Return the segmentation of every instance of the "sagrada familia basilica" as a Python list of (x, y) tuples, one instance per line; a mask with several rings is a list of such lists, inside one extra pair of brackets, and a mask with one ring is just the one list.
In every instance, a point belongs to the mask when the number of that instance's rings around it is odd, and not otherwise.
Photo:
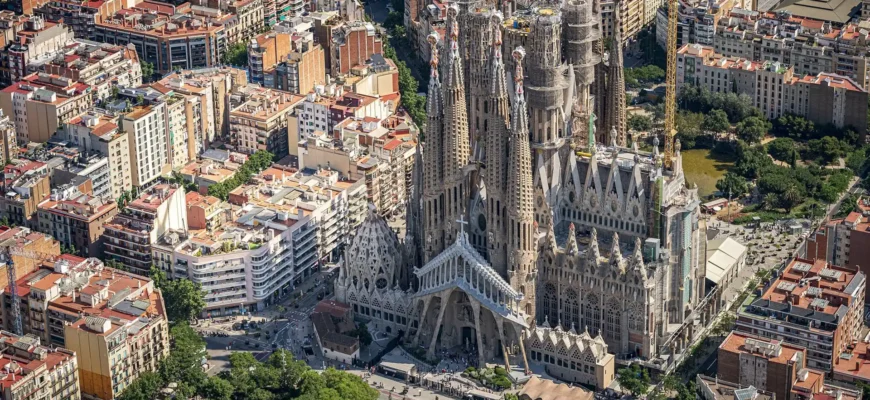
[[(336, 295), (381, 331), (404, 335), (404, 340), (433, 354), (444, 349), (474, 350), (478, 364), (497, 357), (526, 367), (548, 352), (591, 363), (609, 355), (663, 365), (684, 349), (696, 326), (710, 322), (720, 301), (704, 296), (704, 253), (697, 190), (686, 186), (677, 143), (673, 159), (666, 163), (654, 138), (652, 151), (643, 151), (627, 137), (622, 51), (618, 44), (606, 55), (599, 28), (599, 9), (595, 0), (566, 0), (561, 4), (533, 4), (522, 10), (507, 2), (497, 6), (469, 0), (459, 0), (449, 5), (447, 38), (429, 37), (432, 52), (425, 127), (415, 166), (414, 189), (407, 206), (406, 235), (401, 238), (373, 211), (353, 238), (336, 284)], [(620, 43), (618, 19), (614, 44)], [(575, 380), (585, 382), (581, 372)]]

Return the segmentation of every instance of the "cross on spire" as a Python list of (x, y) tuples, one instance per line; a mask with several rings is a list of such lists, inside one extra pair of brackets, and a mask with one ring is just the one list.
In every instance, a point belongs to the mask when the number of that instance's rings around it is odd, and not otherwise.
[(454, 222), (456, 222), (460, 224), (460, 231), (463, 236), (465, 233), (464, 231), (465, 227), (468, 223), (468, 222), (464, 220), (464, 215), (461, 215), (459, 219)]

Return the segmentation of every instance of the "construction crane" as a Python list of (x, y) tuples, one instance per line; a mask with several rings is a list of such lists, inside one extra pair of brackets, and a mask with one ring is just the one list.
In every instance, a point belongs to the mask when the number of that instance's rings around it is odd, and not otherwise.
[(672, 168), (674, 153), (674, 144), (676, 133), (675, 121), (676, 111), (677, 45), (677, 33), (679, 0), (669, 0), (668, 12), (667, 41), (667, 65), (664, 132), (665, 152), (664, 164), (667, 169)]
[(20, 306), (20, 299), (16, 285), (17, 277), (16, 269), (13, 261), (13, 257), (20, 257), (32, 260), (38, 263), (46, 261), (52, 262), (59, 256), (53, 254), (38, 252), (17, 247), (8, 246), (3, 249), (0, 255), (7, 268), (7, 277), (10, 290), (11, 304), (11, 316), (13, 333), (17, 335), (23, 335), (23, 330)]

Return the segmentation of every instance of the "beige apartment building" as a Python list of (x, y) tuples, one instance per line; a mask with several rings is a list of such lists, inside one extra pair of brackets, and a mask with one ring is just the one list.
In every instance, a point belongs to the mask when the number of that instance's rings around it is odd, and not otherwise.
[(130, 112), (120, 116), (121, 128), (129, 134), (129, 148), (133, 187), (140, 188), (157, 179), (170, 162), (168, 153), (167, 138), (165, 134), (165, 114), (166, 102), (156, 102), (150, 105), (141, 105), (133, 107)]
[(4, 59), (2, 63), (5, 68), (0, 75), (0, 85), (7, 86), (25, 77), (29, 72), (30, 64), (34, 61), (54, 56), (62, 52), (66, 45), (74, 40), (73, 31), (63, 24), (45, 21), (42, 17), (34, 16), (28, 18), (22, 27), (12, 34), (11, 44), (0, 52), (0, 58)]
[(318, 85), (324, 85), (326, 81), (326, 69), (325, 65), (326, 55), (322, 46), (310, 40), (305, 40), (297, 44), (285, 61), (279, 63), (265, 73), (263, 84), (266, 87), (287, 91), (291, 93), (303, 95), (309, 93)]
[(20, 161), (14, 165), (8, 166), (4, 169), (6, 180), (3, 186), (3, 195), (0, 199), (0, 215), (14, 225), (36, 228), (36, 222), (35, 217), (39, 203), (50, 194), (50, 170), (45, 163), (33, 161)]
[(230, 99), (236, 87), (248, 84), (245, 70), (225, 67), (196, 70), (188, 70), (166, 76), (151, 87), (163, 93), (171, 91), (195, 97), (199, 100), (199, 107), (191, 105), (188, 111), (190, 115), (187, 122), (192, 125), (188, 129), (189, 134), (193, 131), (193, 153), (200, 155), (217, 136), (225, 139), (229, 137), (229, 111), (232, 107)]
[(78, 364), (76, 353), (65, 348), (43, 345), (39, 337), (31, 334), (21, 336), (5, 331), (0, 331), (0, 381), (0, 397), (7, 399), (25, 400), (56, 399), (77, 400), (81, 398)]
[(280, 159), (288, 154), (287, 130), (288, 122), (288, 117), (296, 106), (303, 102), (304, 97), (273, 89), (261, 89), (248, 94), (247, 101), (230, 111), (230, 123), (231, 141), (236, 151), (246, 154), (252, 154), (259, 150), (267, 150)]
[(71, 119), (59, 133), (67, 140), (86, 151), (92, 151), (107, 156), (110, 173), (111, 199), (116, 200), (126, 191), (131, 190), (133, 186), (129, 142), (127, 132), (119, 129), (116, 117), (94, 111), (89, 111)]
[(36, 67), (40, 71), (50, 74), (66, 77), (90, 86), (94, 101), (105, 99), (111, 96), (114, 87), (135, 87), (142, 84), (142, 73), (135, 47), (131, 45), (122, 46), (93, 42), (79, 39), (68, 45), (65, 52)]
[(291, 34), (273, 31), (256, 36), (248, 45), (248, 69), (250, 73), (249, 79), (251, 83), (263, 84), (264, 80), (265, 71), (270, 70), (277, 64), (285, 60), (287, 56), (292, 51)]
[[(21, 302), (24, 332), (38, 337), (44, 343), (69, 349), (78, 356), (79, 384), (84, 397), (106, 400), (114, 399), (142, 373), (156, 371), (159, 362), (169, 354), (168, 324), (162, 295), (155, 287), (153, 281), (145, 277), (107, 267), (97, 258), (82, 258), (66, 254), (61, 256), (49, 267), (43, 267), (17, 280), (18, 291), (23, 298)], [(8, 309), (11, 300), (7, 294), (3, 296), (3, 323), (8, 329), (11, 323)]]
[(84, 112), (93, 106), (93, 100), (90, 86), (65, 77), (42, 73), (34, 73), (4, 89), (0, 90), (0, 109), (14, 120), (18, 143), (24, 143), (33, 142), (42, 143), (46, 142), (52, 137), (59, 127), (73, 117)]
[(4, 114), (2, 109), (0, 109), (0, 159), (4, 164), (12, 159), (16, 158), (18, 153), (17, 136), (14, 122), (9, 116)]
[[(28, 253), (33, 252), (39, 254), (54, 256), (61, 256), (60, 243), (51, 236), (27, 228), (18, 226), (20, 227), (0, 227), (0, 247), (7, 247), (11, 246), (21, 248), (25, 253), (25, 255), (13, 255), (12, 258), (16, 273), (19, 277), (27, 275), (40, 267), (42, 263), (40, 260), (29, 257)], [(4, 265), (0, 267), (0, 287), (4, 288), (9, 284), (6, 266)]]
[(227, 46), (245, 42), (259, 33), (264, 29), (264, 15), (263, 0), (234, 0), (230, 1), (204, 0), (195, 0), (190, 2), (192, 5), (190, 11), (193, 15), (205, 18), (212, 23), (224, 28)]
[(832, 73), (844, 76), (852, 79), (865, 89), (870, 82), (870, 75), (867, 60), (867, 47), (870, 42), (870, 32), (856, 24), (847, 24), (837, 27), (827, 22), (794, 16), (788, 16), (772, 13), (760, 13), (734, 7), (716, 26), (713, 44), (716, 52), (725, 56), (741, 57), (760, 62), (767, 61), (784, 63), (792, 66), (796, 75), (816, 75), (820, 73)]
[(831, 124), (841, 128), (850, 126), (863, 135), (868, 125), (866, 107), (869, 93), (850, 77), (823, 72), (812, 75), (799, 75), (793, 66), (771, 61), (757, 62), (743, 58), (731, 57), (716, 53), (713, 47), (694, 44), (683, 46), (677, 53), (677, 90), (686, 84), (702, 87), (712, 92), (745, 94), (752, 99), (753, 106), (758, 107), (766, 119), (774, 119), (787, 113), (802, 116), (818, 124)]
[(113, 199), (101, 198), (79, 192), (75, 190), (70, 193), (54, 193), (38, 205), (38, 221), (37, 230), (52, 236), (68, 248), (73, 247), (86, 257), (102, 257), (104, 224), (110, 221), (118, 211), (117, 202)]

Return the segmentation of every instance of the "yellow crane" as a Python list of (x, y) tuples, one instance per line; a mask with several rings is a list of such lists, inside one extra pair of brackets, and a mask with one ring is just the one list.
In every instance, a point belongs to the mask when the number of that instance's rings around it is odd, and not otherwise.
[(667, 59), (665, 109), (664, 131), (665, 151), (664, 163), (666, 168), (670, 169), (672, 165), (674, 153), (674, 144), (676, 133), (675, 121), (676, 113), (676, 91), (677, 49), (677, 33), (679, 0), (669, 0), (668, 6), (667, 49)]
[(7, 277), (10, 290), (10, 295), (12, 304), (11, 309), (11, 317), (13, 333), (17, 335), (22, 335), (23, 331), (20, 304), (20, 299), (17, 292), (17, 274), (13, 257), (17, 257), (32, 260), (37, 263), (41, 263), (46, 261), (53, 262), (57, 259), (58, 255), (48, 253), (38, 252), (17, 247), (7, 246), (2, 251), (2, 258), (6, 265), (7, 269)]

